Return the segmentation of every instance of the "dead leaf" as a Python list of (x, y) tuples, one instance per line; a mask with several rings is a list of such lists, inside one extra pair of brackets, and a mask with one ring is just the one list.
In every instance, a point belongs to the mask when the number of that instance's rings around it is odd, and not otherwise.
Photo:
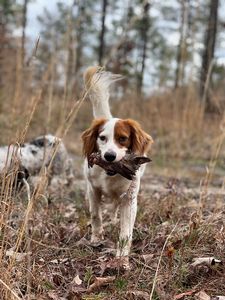
[[(50, 263), (57, 264), (64, 263), (68, 262), (69, 259), (68, 258), (64, 258), (62, 259), (54, 259), (50, 261)], [(38, 260), (41, 261), (41, 260), (42, 259)]]
[(196, 295), (195, 293), (196, 300), (209, 300), (212, 298), (210, 296), (203, 291), (198, 292)]
[(194, 232), (192, 231), (199, 227), (200, 221), (201, 223), (201, 218), (199, 214), (200, 213), (194, 212), (191, 216), (189, 224), (189, 233), (190, 233)]
[(83, 237), (78, 241), (76, 242), (76, 246), (79, 246), (77, 247), (82, 246), (90, 246), (91, 242), (90, 244), (90, 240), (89, 242), (85, 237)]
[(10, 257), (15, 258), (15, 260), (19, 262), (23, 261), (25, 257), (31, 254), (31, 252), (26, 253), (22, 253), (14, 251), (14, 247), (6, 251), (6, 256)]
[(149, 296), (150, 296), (147, 292), (135, 290), (131, 291), (129, 291), (128, 290), (127, 295), (130, 295), (134, 297), (134, 299), (147, 300), (149, 300)]
[(95, 282), (91, 284), (87, 290), (88, 293), (90, 293), (97, 289), (99, 289), (99, 288), (112, 282), (116, 279), (116, 276), (109, 276), (105, 277), (96, 277), (94, 281)]
[(76, 275), (72, 282), (76, 284), (77, 285), (81, 285), (82, 284), (82, 280), (80, 279), (79, 275)]
[(213, 265), (222, 263), (221, 260), (219, 260), (213, 257), (204, 257), (200, 258), (195, 258), (193, 259), (193, 263), (190, 265), (194, 267), (202, 264), (207, 264), (205, 265), (211, 266)]
[(144, 260), (145, 263), (147, 264), (151, 261), (154, 256), (154, 254), (143, 254), (142, 256)]
[(64, 214), (64, 217), (67, 218), (75, 217), (76, 213), (76, 208), (74, 204), (69, 204), (68, 206), (67, 204), (66, 211)]
[(54, 259), (50, 261), (50, 263), (57, 264), (59, 264), (59, 260), (55, 259)]
[(63, 280), (63, 278), (59, 272), (52, 272), (52, 279), (54, 283), (56, 286), (60, 286), (62, 284)]
[(66, 299), (81, 299), (80, 295), (88, 290), (84, 287), (75, 284), (74, 285), (72, 281), (70, 285), (69, 283), (68, 290), (68, 294)]
[(175, 253), (175, 250), (173, 246), (171, 245), (169, 246), (168, 247), (166, 253), (166, 254), (168, 257), (168, 258), (172, 259)]
[(196, 290), (190, 290), (192, 291), (188, 291), (175, 295), (174, 300), (178, 300), (181, 299), (186, 296), (192, 295), (195, 291)]
[(58, 295), (57, 294), (55, 291), (49, 291), (47, 294), (50, 300), (65, 300), (65, 298), (61, 297)]

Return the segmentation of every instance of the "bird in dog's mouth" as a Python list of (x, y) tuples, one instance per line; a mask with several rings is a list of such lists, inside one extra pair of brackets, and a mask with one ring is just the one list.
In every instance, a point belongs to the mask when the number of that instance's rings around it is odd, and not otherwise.
[(119, 174), (128, 179), (128, 180), (132, 180), (135, 175), (137, 170), (139, 169), (141, 165), (146, 163), (151, 162), (151, 159), (145, 156), (140, 156), (134, 153), (130, 152), (125, 155), (120, 161), (112, 162), (108, 162), (102, 159), (101, 157), (101, 153), (99, 152), (93, 152), (88, 158), (88, 166), (92, 168), (95, 165), (97, 165), (104, 169), (107, 175), (109, 176), (113, 176), (117, 174)]

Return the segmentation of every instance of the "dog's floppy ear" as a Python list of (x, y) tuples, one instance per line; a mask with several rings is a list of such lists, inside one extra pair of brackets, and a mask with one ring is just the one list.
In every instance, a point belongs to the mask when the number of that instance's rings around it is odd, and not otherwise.
[(92, 122), (91, 127), (86, 130), (83, 132), (81, 137), (83, 141), (83, 153), (85, 157), (89, 157), (93, 152), (97, 152), (98, 151), (96, 142), (99, 132), (100, 128), (105, 124), (106, 120), (107, 119), (102, 118), (100, 119), (96, 119)]
[(128, 119), (124, 121), (130, 126), (131, 132), (131, 151), (138, 154), (143, 155), (147, 153), (150, 148), (153, 141), (152, 137), (145, 132), (141, 127), (141, 125), (137, 122), (131, 119)]

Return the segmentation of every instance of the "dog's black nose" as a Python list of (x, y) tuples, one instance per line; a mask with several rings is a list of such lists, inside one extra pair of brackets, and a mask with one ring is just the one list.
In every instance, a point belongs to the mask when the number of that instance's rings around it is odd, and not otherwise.
[(112, 162), (114, 161), (116, 157), (116, 153), (113, 151), (109, 151), (104, 154), (104, 158), (107, 160), (105, 161)]

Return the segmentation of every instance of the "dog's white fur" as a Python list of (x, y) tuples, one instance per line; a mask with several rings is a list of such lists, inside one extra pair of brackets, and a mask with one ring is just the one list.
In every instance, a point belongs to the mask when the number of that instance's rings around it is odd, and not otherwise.
[(109, 102), (109, 96), (110, 98), (109, 89), (110, 85), (114, 82), (121, 79), (122, 77), (121, 75), (117, 74), (113, 74), (110, 72), (101, 71), (100, 67), (98, 72), (97, 67), (91, 67), (89, 68), (88, 68), (84, 75), (84, 79), (86, 88), (88, 89), (88, 93), (91, 101), (92, 102), (93, 114), (94, 118), (99, 118), (103, 117), (108, 119), (112, 119), (112, 115), (110, 111)]
[[(91, 240), (93, 242), (98, 242), (103, 236), (102, 213), (102, 200), (112, 203), (114, 213), (112, 217), (113, 221), (115, 220), (118, 208), (120, 208), (120, 230), (119, 241), (117, 247), (117, 256), (128, 256), (129, 254), (132, 240), (133, 229), (137, 210), (137, 197), (140, 185), (140, 180), (144, 171), (144, 167), (140, 168), (136, 173), (134, 194), (131, 201), (127, 201), (122, 195), (126, 193), (131, 183), (131, 182), (120, 175), (108, 176), (104, 170), (95, 164), (93, 168), (89, 168), (87, 159), (86, 157), (84, 164), (84, 174), (87, 186), (87, 197), (89, 201), (89, 205), (91, 216), (92, 233)], [(92, 103), (94, 118), (103, 118), (107, 119), (101, 130), (96, 142), (103, 158), (107, 151), (112, 151), (117, 154), (115, 161), (118, 161), (122, 159), (128, 149), (124, 147), (119, 147), (114, 139), (114, 132), (115, 124), (119, 119), (112, 117), (109, 106), (109, 85), (120, 77), (108, 72), (100, 71), (96, 72), (96, 68), (92, 68), (87, 70), (84, 77), (86, 86), (89, 91), (89, 96)], [(104, 141), (101, 140), (101, 136), (105, 137)]]
[[(115, 153), (116, 155), (116, 157), (114, 161), (119, 161), (123, 158), (126, 153), (127, 149), (124, 147), (121, 148), (115, 143), (114, 138), (114, 130), (116, 122), (120, 119), (117, 118), (110, 118), (106, 124), (104, 126), (102, 131), (97, 140), (98, 148), (101, 153), (101, 156), (104, 161), (105, 159), (104, 155), (110, 150), (110, 151)], [(102, 141), (101, 138), (102, 136), (106, 137), (106, 140)]]
[(17, 144), (13, 144), (9, 146), (4, 146), (0, 147), (0, 176), (6, 172), (10, 169), (11, 165), (17, 161), (19, 165), (27, 170), (29, 174), (29, 180), (34, 186), (38, 183), (39, 179), (39, 173), (42, 167), (47, 167), (52, 159), (53, 151), (55, 145), (58, 144), (57, 151), (51, 165), (51, 170), (49, 186), (49, 191), (52, 192), (56, 191), (56, 188), (60, 189), (63, 185), (68, 186), (72, 183), (73, 179), (72, 161), (69, 156), (65, 146), (60, 138), (57, 137), (50, 134), (44, 136), (40, 136), (32, 140), (21, 145)]

